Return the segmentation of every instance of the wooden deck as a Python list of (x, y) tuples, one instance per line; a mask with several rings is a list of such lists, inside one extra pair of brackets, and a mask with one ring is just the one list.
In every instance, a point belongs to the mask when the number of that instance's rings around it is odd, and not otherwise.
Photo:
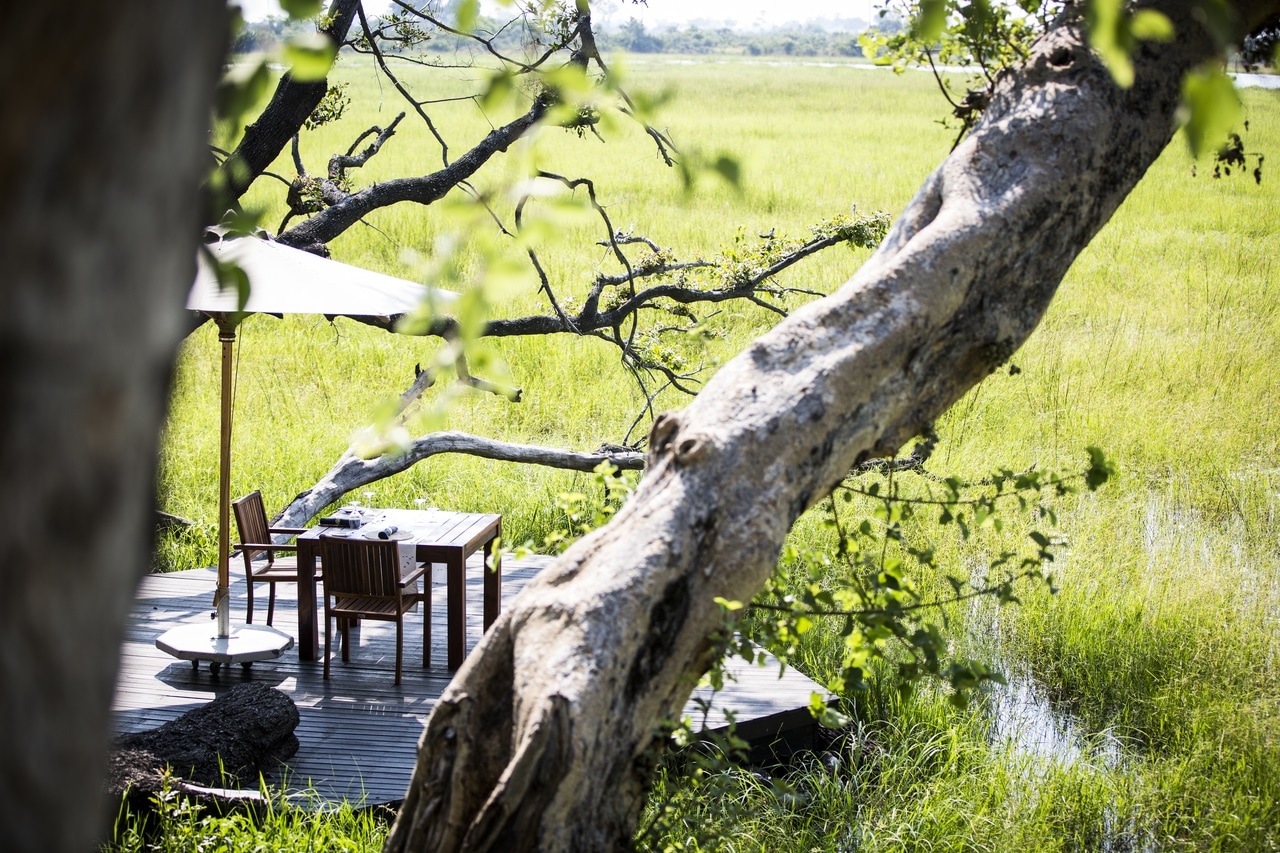
[[(225, 666), (216, 678), (203, 663), (198, 669), (155, 648), (155, 639), (168, 628), (208, 619), (217, 575), (211, 568), (147, 577), (141, 584), (124, 645), (113, 711), (116, 730), (122, 733), (155, 727), (205, 702), (244, 679), (264, 683), (290, 694), (300, 711), (299, 749), (277, 781), (293, 792), (311, 791), (322, 800), (374, 804), (401, 800), (414, 767), (416, 745), (426, 717), (447, 684), (443, 590), (437, 585), (432, 627), (432, 667), (420, 667), (421, 615), (411, 613), (406, 620), (404, 677), (401, 686), (394, 686), (394, 624), (367, 622), (352, 630), (351, 662), (334, 659), (330, 681), (323, 681), (321, 662), (300, 662), (295, 648), (276, 660), (256, 663), (249, 669)], [(821, 688), (793, 669), (780, 675), (777, 663), (763, 668), (740, 665), (733, 669), (737, 678), (714, 699), (708, 728), (725, 726), (724, 710), (736, 712), (738, 734), (759, 745), (781, 738), (803, 746), (813, 735), (813, 721), (807, 709), (811, 692)], [(537, 557), (503, 562), (503, 601), (505, 606), (549, 559)], [(468, 567), (467, 651), (479, 641), (482, 597), (480, 571)], [(279, 587), (274, 626), (296, 636), (296, 601), (292, 584)], [(245, 607), (243, 575), (232, 577), (232, 620), (243, 617)], [(259, 586), (256, 614), (265, 620), (266, 586)], [(685, 713), (697, 722), (702, 716), (692, 699)]]

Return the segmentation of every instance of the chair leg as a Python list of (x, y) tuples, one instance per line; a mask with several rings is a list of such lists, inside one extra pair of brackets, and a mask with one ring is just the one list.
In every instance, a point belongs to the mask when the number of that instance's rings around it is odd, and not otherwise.
[(247, 579), (247, 601), (246, 624), (252, 624), (253, 620), (254, 602), (254, 589), (255, 585), (251, 575)]
[(323, 676), (324, 680), (328, 680), (330, 675), (331, 645), (331, 636), (332, 620), (326, 607), (325, 617), (325, 638), (324, 661)]
[(403, 625), (404, 627), (403, 613), (400, 618), (396, 620), (396, 667), (394, 684), (398, 686), (401, 682), (402, 670), (403, 634)]
[(271, 626), (273, 623), (274, 608), (276, 593), (276, 583), (273, 581), (269, 583), (269, 599), (267, 621), (266, 625)]
[(342, 622), (340, 630), (342, 647), (342, 658), (344, 662), (349, 662), (350, 658), (350, 618), (345, 618)]
[(423, 609), (423, 669), (428, 668), (430, 664), (431, 611), (431, 585), (429, 574), (424, 580), (424, 591), (421, 601)]

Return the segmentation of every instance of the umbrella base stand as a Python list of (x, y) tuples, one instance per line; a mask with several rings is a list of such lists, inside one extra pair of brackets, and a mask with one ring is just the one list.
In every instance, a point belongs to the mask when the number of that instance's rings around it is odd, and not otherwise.
[(197, 670), (201, 661), (208, 661), (210, 672), (216, 675), (223, 664), (239, 663), (246, 667), (256, 661), (275, 659), (294, 646), (293, 637), (269, 626), (261, 625), (231, 625), (227, 636), (219, 637), (215, 625), (193, 624), (171, 628), (155, 640), (156, 647), (181, 660), (189, 660)]

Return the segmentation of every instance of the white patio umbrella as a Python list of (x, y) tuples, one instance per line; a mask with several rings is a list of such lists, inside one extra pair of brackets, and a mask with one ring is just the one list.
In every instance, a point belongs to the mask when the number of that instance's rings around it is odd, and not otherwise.
[[(156, 645), (183, 660), (209, 660), (215, 672), (220, 663), (247, 662), (275, 657), (292, 645), (292, 638), (266, 626), (231, 626), (229, 609), (230, 509), (230, 461), (232, 418), (232, 351), (238, 323), (249, 313), (338, 315), (387, 318), (408, 313), (426, 299), (429, 290), (422, 285), (323, 258), (264, 239), (249, 237), (225, 239), (211, 230), (207, 247), (218, 260), (234, 262), (245, 272), (250, 282), (249, 299), (241, 309), (238, 292), (233, 288), (221, 289), (214, 271), (201, 252), (196, 278), (185, 307), (207, 315), (218, 326), (221, 345), (221, 426), (219, 464), (218, 529), (218, 580), (214, 599), (217, 627), (214, 635), (204, 626), (184, 626), (165, 633)], [(446, 302), (457, 297), (455, 293), (433, 290), (433, 298)]]

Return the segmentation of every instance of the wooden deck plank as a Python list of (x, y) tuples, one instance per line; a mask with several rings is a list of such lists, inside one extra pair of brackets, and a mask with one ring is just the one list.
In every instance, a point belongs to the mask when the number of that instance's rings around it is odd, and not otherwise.
[[(203, 664), (197, 672), (189, 662), (176, 660), (155, 647), (155, 638), (169, 628), (210, 618), (216, 570), (203, 569), (144, 578), (126, 632), (113, 711), (115, 730), (121, 733), (153, 728), (205, 703), (245, 679), (267, 684), (288, 693), (299, 709), (299, 751), (273, 779), (291, 792), (367, 804), (392, 802), (402, 798), (416, 761), (416, 745), (426, 718), (453, 675), (444, 665), (447, 655), (444, 584), (436, 584), (432, 612), (431, 667), (421, 668), (421, 613), (411, 613), (406, 620), (403, 684), (393, 685), (395, 624), (367, 621), (352, 630), (351, 662), (335, 657), (329, 682), (322, 678), (322, 661), (300, 661), (295, 648), (276, 660), (255, 663), (251, 668), (225, 667), (216, 679)], [(780, 676), (776, 661), (764, 669), (739, 662), (730, 668), (736, 679), (714, 698), (706, 687), (696, 691), (684, 713), (697, 723), (703, 718), (694, 698), (713, 698), (707, 726), (714, 729), (726, 726), (726, 710), (736, 712), (738, 733), (749, 739), (767, 738), (813, 725), (806, 706), (817, 685), (793, 669)], [(469, 563), (467, 590), (467, 648), (469, 653), (480, 639), (483, 581), (477, 553)], [(537, 557), (504, 561), (502, 593), (504, 607), (550, 559)], [(297, 635), (296, 588), (283, 584), (278, 591), (274, 625), (284, 632)], [(243, 616), (245, 605), (244, 579), (232, 576), (232, 620)], [(264, 590), (260, 589), (255, 614), (265, 621)]]

